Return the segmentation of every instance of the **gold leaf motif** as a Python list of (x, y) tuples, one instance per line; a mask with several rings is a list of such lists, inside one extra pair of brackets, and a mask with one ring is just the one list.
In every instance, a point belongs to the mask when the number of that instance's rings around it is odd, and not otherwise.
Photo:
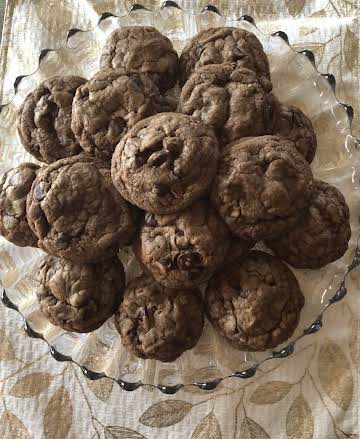
[(319, 378), (323, 388), (328, 396), (341, 408), (345, 411), (349, 406), (353, 396), (353, 391), (354, 385), (349, 361), (340, 346), (331, 340), (326, 340), (321, 346), (319, 354), (318, 366)]
[(61, 34), (65, 34), (71, 26), (71, 22), (72, 16), (71, 5), (69, 1), (63, 0), (58, 0), (55, 2), (42, 2), (40, 1), (34, 2), (35, 11), (41, 23), (51, 34), (56, 35), (60, 38)]
[(287, 8), (290, 15), (295, 16), (299, 14), (303, 9), (306, 2), (306, 0), (285, 0), (285, 3)]
[(65, 439), (70, 429), (72, 422), (73, 410), (71, 401), (67, 391), (62, 385), (51, 398), (46, 408), (43, 421), (44, 429), (44, 435), (46, 439)]
[(326, 13), (324, 9), (322, 9), (320, 10), (315, 12), (310, 15), (311, 18), (319, 18), (326, 17)]
[(167, 427), (175, 424), (179, 422), (190, 412), (192, 408), (192, 404), (179, 400), (169, 400), (165, 401), (161, 401), (150, 406), (141, 416), (139, 420), (142, 424), (147, 426), (160, 428), (163, 427)]
[(0, 361), (11, 361), (15, 359), (15, 354), (10, 340), (2, 330), (0, 330)]
[(30, 398), (38, 395), (46, 389), (47, 389), (50, 384), (52, 379), (52, 375), (48, 373), (37, 372), (31, 373), (21, 378), (14, 384), (10, 390), (9, 394), (12, 396), (22, 398)]
[(20, 419), (8, 410), (5, 410), (0, 420), (0, 435), (1, 439), (31, 439), (30, 435), (28, 431)]
[(114, 426), (107, 426), (104, 431), (105, 433), (105, 439), (145, 439), (145, 437), (141, 434), (131, 429), (125, 428), (126, 427)]
[(249, 417), (245, 417), (242, 424), (241, 429), (240, 436), (238, 436), (242, 439), (270, 439), (269, 435), (266, 432), (262, 427)]
[(290, 383), (283, 381), (272, 381), (261, 385), (255, 390), (250, 399), (251, 402), (259, 405), (270, 404), (276, 403), (286, 396), (292, 387)]
[(355, 316), (352, 320), (352, 332), (350, 342), (350, 352), (352, 360), (358, 372), (360, 373), (360, 318)]
[(344, 54), (346, 63), (350, 70), (354, 70), (359, 63), (359, 39), (357, 35), (349, 29), (347, 28), (344, 41)]
[(315, 27), (300, 26), (299, 29), (299, 33), (301, 36), (305, 36), (313, 33), (317, 31), (319, 29)]
[(108, 400), (111, 394), (113, 387), (114, 381), (108, 378), (103, 378), (103, 379), (91, 381), (92, 380), (86, 380), (87, 385), (97, 398), (104, 402)]
[(118, 11), (116, 10), (116, 6), (114, 0), (108, 0), (106, 1), (95, 2), (97, 3), (93, 5), (94, 10), (99, 14), (106, 12), (113, 12), (115, 15), (115, 13), (118, 15), (123, 15)]
[(276, 16), (276, 11), (272, 2), (271, 1), (255, 0), (244, 0), (241, 4), (243, 12), (254, 17), (256, 19), (268, 19), (272, 16)]
[(304, 398), (303, 395), (299, 395), (293, 402), (290, 407), (287, 415), (286, 424), (286, 431), (288, 439), (312, 439), (314, 432), (314, 425), (312, 413), (310, 408), (307, 402)]
[(191, 437), (193, 439), (221, 439), (222, 437), (220, 427), (217, 419), (214, 413), (210, 412), (207, 416), (205, 416), (197, 426), (194, 431)]

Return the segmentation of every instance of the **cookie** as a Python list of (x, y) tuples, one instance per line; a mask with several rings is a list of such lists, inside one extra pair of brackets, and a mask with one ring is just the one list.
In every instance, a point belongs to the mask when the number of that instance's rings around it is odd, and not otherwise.
[[(133, 243), (134, 253), (158, 283), (169, 288), (192, 288), (209, 279), (212, 274), (223, 262), (230, 244), (230, 237), (226, 225), (213, 208), (204, 199), (196, 202), (184, 211), (166, 215), (158, 215), (147, 213), (144, 222)], [(249, 244), (243, 241), (243, 253), (248, 250)]]
[(218, 173), (213, 184), (212, 199), (220, 214), (232, 232), (240, 238), (253, 240), (257, 241), (279, 235), (293, 227), (303, 213), (303, 209), (307, 207), (310, 197), (313, 177), (309, 165), (294, 147), (293, 143), (275, 136), (262, 136), (251, 138), (241, 139), (226, 146), (221, 153)]
[(312, 124), (309, 118), (299, 109), (295, 107), (286, 105), (280, 103), (276, 121), (275, 122), (274, 133), (278, 136), (293, 141), (298, 152), (305, 157), (305, 158), (309, 164), (313, 161), (317, 147), (317, 138)]
[(126, 71), (122, 69), (109, 69), (100, 70), (87, 82), (78, 89), (73, 102), (72, 129), (83, 150), (90, 155), (106, 161), (110, 161), (115, 147), (128, 130), (139, 121), (151, 115), (171, 109), (168, 102), (160, 94), (159, 90), (148, 75), (133, 71)]
[(236, 348), (248, 351), (261, 351), (275, 347), (290, 338), (298, 324), (301, 310), (304, 304), (304, 299), (297, 280), (293, 273), (281, 260), (270, 255), (259, 251), (252, 251), (241, 261), (235, 260), (212, 278), (209, 283), (204, 298), (206, 313), (214, 328), (229, 341)]
[(351, 230), (349, 222), (349, 209), (341, 192), (333, 186), (321, 181), (315, 180), (313, 184), (313, 188), (310, 200), (309, 208), (303, 212), (299, 221), (295, 226), (284, 235), (272, 240), (266, 241), (267, 246), (286, 262), (296, 268), (318, 269), (342, 257), (348, 248), (348, 244), (351, 234)]
[(66, 330), (83, 333), (93, 331), (100, 327), (105, 321), (115, 313), (121, 301), (125, 286), (125, 276), (122, 264), (116, 257), (96, 264), (83, 264), (48, 256), (42, 262), (37, 276), (38, 286), (36, 293), (42, 312), (51, 323)]
[(140, 72), (149, 74), (163, 92), (174, 86), (178, 79), (179, 63), (178, 56), (170, 40), (153, 27), (133, 26), (124, 26), (113, 31), (107, 40), (101, 54), (100, 63), (100, 68), (117, 68), (121, 67), (127, 70), (136, 70)]
[(195, 346), (202, 333), (204, 321), (203, 307), (200, 292), (196, 290), (178, 290), (166, 289), (155, 282), (151, 277), (142, 276), (131, 281), (125, 291), (123, 300), (118, 311), (115, 316), (115, 325), (121, 336), (122, 345), (136, 356), (145, 359), (154, 359), (164, 362), (172, 362), (185, 351)]
[(239, 29), (234, 27), (217, 27), (203, 30), (194, 36), (184, 48), (180, 57), (180, 80), (181, 84), (185, 83), (194, 71), (206, 65), (228, 63), (234, 63), (238, 66), (252, 70), (259, 77), (260, 81), (266, 90), (270, 91), (272, 87), (270, 77), (269, 64), (266, 55), (260, 42), (254, 34), (243, 29)]
[(16, 167), (10, 169), (1, 176), (0, 181), (0, 234), (9, 241), (18, 246), (24, 247), (28, 246), (37, 247), (37, 239), (28, 224), (26, 216), (26, 199), (39, 167), (38, 165), (31, 163), (24, 163)]
[(17, 129), (22, 143), (26, 150), (38, 160), (50, 164), (60, 159), (75, 156), (81, 152), (81, 148), (74, 135), (71, 129), (72, 105), (74, 96), (78, 87), (86, 82), (86, 79), (76, 76), (57, 76), (46, 80), (31, 92), (27, 96), (19, 111)]
[(109, 170), (104, 163), (85, 156), (80, 156), (61, 160), (40, 171), (34, 181), (27, 200), (27, 216), (29, 224), (38, 239), (38, 246), (50, 254), (74, 261), (78, 263), (96, 261), (110, 257), (118, 251), (119, 247), (129, 242), (135, 230), (135, 225), (133, 208), (121, 197), (112, 184)]
[(226, 63), (228, 64), (210, 65), (197, 69), (183, 87), (179, 103), (179, 111), (198, 118), (215, 129), (221, 144), (226, 144), (239, 138), (273, 133), (275, 120), (277, 116), (278, 102), (273, 95), (265, 90), (256, 74), (251, 70), (239, 67), (234, 63)]
[(175, 113), (161, 113), (138, 122), (125, 136), (116, 148), (112, 160), (111, 172), (113, 183), (123, 197), (135, 205), (146, 211), (159, 214), (166, 214), (182, 210), (204, 195), (208, 190), (217, 169), (218, 155), (218, 143), (212, 130), (200, 121), (189, 116)]

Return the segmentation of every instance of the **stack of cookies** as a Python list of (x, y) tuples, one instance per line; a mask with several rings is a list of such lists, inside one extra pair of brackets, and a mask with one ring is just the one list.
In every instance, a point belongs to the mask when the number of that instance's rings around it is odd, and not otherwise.
[[(243, 350), (263, 350), (275, 347), (290, 337), (298, 324), (304, 299), (295, 275), (285, 263), (297, 268), (317, 269), (341, 257), (347, 249), (350, 236), (349, 211), (342, 194), (334, 186), (313, 179), (310, 164), (316, 152), (316, 138), (311, 122), (299, 109), (281, 104), (273, 94), (268, 61), (260, 43), (252, 33), (236, 28), (213, 28), (200, 32), (187, 45), (179, 58), (169, 39), (152, 27), (134, 27), (119, 28), (110, 35), (101, 54), (100, 71), (88, 80), (74, 76), (55, 77), (45, 81), (27, 96), (19, 112), (18, 132), (24, 146), (42, 165), (25, 163), (6, 172), (0, 180), (0, 233), (15, 245), (39, 247), (49, 254), (39, 268), (37, 296), (43, 313), (52, 323), (70, 331), (89, 332), (99, 327), (113, 314), (123, 345), (138, 357), (171, 362), (196, 344), (202, 333), (205, 314), (217, 331), (236, 347)], [(128, 282), (117, 252), (130, 245), (143, 269), (141, 276)], [(258, 241), (264, 241), (272, 254), (252, 249)], [(179, 99), (167, 92), (177, 84), (182, 88)]]

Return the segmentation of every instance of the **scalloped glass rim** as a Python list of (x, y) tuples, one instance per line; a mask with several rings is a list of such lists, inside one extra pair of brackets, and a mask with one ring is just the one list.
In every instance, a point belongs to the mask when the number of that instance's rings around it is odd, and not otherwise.
[[(125, 390), (134, 390), (145, 385), (154, 387), (167, 394), (173, 394), (185, 386), (195, 386), (204, 390), (212, 390), (225, 379), (233, 377), (242, 378), (249, 378), (255, 375), (260, 365), (274, 358), (285, 358), (294, 352), (297, 341), (308, 335), (318, 332), (322, 326), (323, 315), (329, 307), (342, 299), (347, 293), (346, 281), (350, 272), (360, 264), (360, 251), (357, 237), (354, 241), (354, 226), (352, 237), (353, 241), (352, 257), (332, 274), (330, 286), (335, 279), (337, 286), (333, 294), (333, 287), (325, 288), (321, 301), (322, 307), (310, 325), (305, 325), (306, 329), (295, 335), (293, 339), (278, 350), (266, 354), (259, 360), (250, 359), (251, 365), (233, 373), (202, 382), (192, 382), (185, 384), (166, 385), (140, 381), (133, 382), (109, 376), (103, 372), (96, 372), (60, 352), (47, 341), (43, 334), (34, 330), (23, 315), (18, 305), (2, 287), (1, 296), (4, 305), (19, 312), (23, 316), (25, 332), (31, 337), (43, 339), (48, 345), (52, 356), (59, 361), (69, 361), (78, 365), (89, 379), (98, 379), (106, 377), (113, 379)], [(351, 174), (352, 189), (356, 188), (358, 179), (356, 165), (359, 159), (356, 154), (360, 142), (351, 135), (351, 123), (354, 115), (353, 108), (349, 105), (340, 103), (336, 98), (335, 91), (336, 80), (332, 74), (321, 74), (316, 70), (314, 54), (308, 50), (297, 52), (290, 47), (287, 35), (280, 30), (270, 36), (259, 33), (251, 16), (243, 16), (238, 19), (223, 16), (217, 7), (210, 5), (206, 6), (198, 13), (193, 13), (188, 10), (183, 10), (175, 1), (165, 1), (159, 9), (151, 10), (139, 4), (133, 4), (127, 13), (122, 16), (117, 16), (113, 13), (105, 12), (99, 15), (98, 24), (91, 30), (70, 29), (67, 34), (65, 43), (66, 47), (75, 39), (77, 34), (86, 34), (96, 31), (103, 22), (110, 18), (123, 18), (131, 15), (138, 11), (147, 11), (154, 15), (166, 9), (174, 8), (185, 14), (195, 21), (195, 25), (199, 24), (196, 20), (201, 20), (205, 21), (204, 17), (210, 15), (210, 23), (213, 24), (213, 16), (218, 16), (228, 24), (242, 23), (243, 27), (253, 32), (261, 39), (271, 39), (278, 36), (288, 45), (288, 50), (296, 61), (299, 56), (305, 55), (311, 67), (307, 69), (309, 75), (306, 79), (310, 81), (318, 81), (321, 76), (329, 87), (334, 103), (331, 111), (338, 107), (345, 112), (346, 121), (336, 112), (336, 128), (340, 130), (344, 141), (348, 164)], [(10, 101), (4, 104), (0, 104), (0, 111), (13, 102), (24, 79), (30, 78), (37, 73), (48, 53), (60, 51), (63, 46), (57, 49), (42, 49), (38, 59), (38, 67), (33, 73), (16, 77), (14, 84), (14, 95)], [(325, 84), (320, 82), (316, 86), (321, 87), (321, 103), (331, 98)], [(334, 171), (338, 168), (334, 164), (328, 168)], [(250, 361), (245, 355), (245, 362)], [(302, 82), (298, 87), (305, 86)], [(355, 229), (359, 229), (358, 222)]]

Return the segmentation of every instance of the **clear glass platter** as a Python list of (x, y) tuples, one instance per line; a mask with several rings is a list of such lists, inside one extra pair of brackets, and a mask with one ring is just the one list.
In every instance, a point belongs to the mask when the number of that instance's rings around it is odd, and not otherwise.
[[(39, 67), (30, 75), (21, 75), (14, 79), (14, 94), (11, 101), (0, 106), (0, 172), (25, 161), (35, 161), (22, 147), (16, 132), (16, 114), (25, 96), (43, 80), (54, 75), (72, 74), (90, 78), (99, 68), (99, 55), (106, 39), (113, 29), (121, 26), (136, 25), (154, 26), (171, 39), (179, 54), (187, 41), (198, 31), (213, 26), (234, 26), (254, 32), (262, 43), (269, 59), (275, 95), (283, 102), (297, 106), (312, 120), (318, 139), (318, 149), (312, 168), (315, 177), (333, 184), (343, 192), (350, 209), (352, 234), (347, 253), (339, 260), (319, 270), (294, 270), (306, 299), (299, 326), (292, 338), (274, 351), (248, 353), (235, 350), (206, 323), (202, 337), (195, 348), (186, 352), (173, 363), (163, 363), (153, 360), (140, 360), (123, 349), (112, 318), (96, 331), (88, 334), (78, 334), (67, 332), (50, 324), (41, 314), (35, 295), (35, 275), (43, 252), (37, 249), (16, 247), (0, 237), (0, 285), (2, 301), (5, 305), (18, 311), (23, 316), (26, 333), (30, 336), (43, 339), (47, 343), (54, 358), (60, 361), (71, 361), (79, 365), (85, 375), (91, 379), (112, 378), (125, 390), (134, 390), (145, 385), (151, 385), (166, 393), (172, 394), (185, 386), (196, 386), (201, 389), (212, 390), (224, 379), (249, 378), (261, 372), (261, 365), (275, 358), (283, 358), (292, 354), (304, 337), (320, 330), (323, 324), (323, 316), (327, 309), (358, 288), (360, 276), (353, 269), (360, 264), (360, 251), (358, 245), (360, 208), (359, 175), (359, 141), (351, 135), (352, 107), (338, 102), (335, 93), (335, 78), (331, 75), (323, 75), (316, 70), (312, 51), (297, 52), (290, 47), (285, 33), (279, 31), (271, 35), (260, 34), (251, 17), (245, 16), (238, 19), (223, 17), (215, 7), (209, 6), (197, 14), (182, 10), (175, 2), (167, 1), (160, 10), (150, 11), (139, 5), (134, 5), (128, 13), (121, 17), (105, 12), (99, 16), (98, 26), (89, 31), (70, 29), (62, 47), (44, 49), (39, 55)], [(139, 269), (129, 248), (120, 252), (129, 280), (137, 274)]]

